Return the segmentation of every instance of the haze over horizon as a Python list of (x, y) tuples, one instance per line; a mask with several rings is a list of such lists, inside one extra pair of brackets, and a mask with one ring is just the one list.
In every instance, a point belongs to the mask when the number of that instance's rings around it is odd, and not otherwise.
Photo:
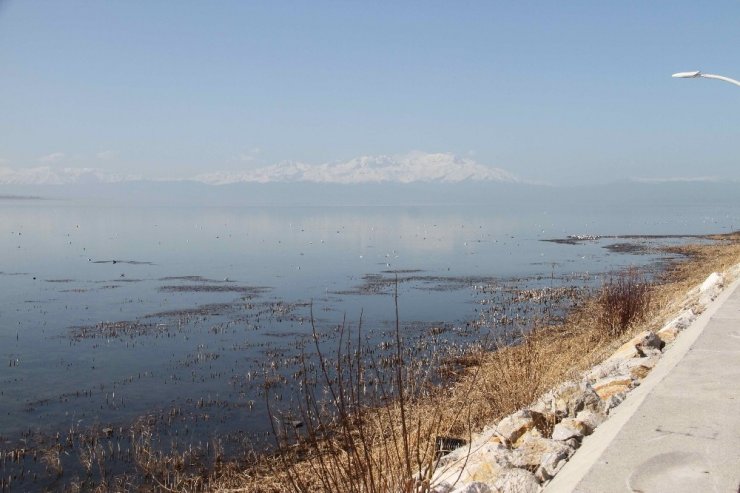
[(112, 183), (141, 180), (190, 180), (210, 184), (296, 182), (340, 184), (377, 183), (450, 183), (478, 181), (583, 185), (629, 180), (644, 182), (740, 181), (736, 133), (740, 90), (722, 82), (670, 79), (673, 72), (698, 69), (740, 77), (733, 48), (739, 43), (740, 4), (724, 0), (708, 6), (693, 2), (526, 4), (407, 2), (401, 4), (240, 2), (106, 3), (0, 0), (0, 185)]

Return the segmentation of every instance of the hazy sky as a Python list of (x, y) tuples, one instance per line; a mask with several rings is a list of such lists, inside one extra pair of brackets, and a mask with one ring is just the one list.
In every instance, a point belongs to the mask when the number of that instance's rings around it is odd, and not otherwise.
[(425, 2), (335, 1), (59, 1), (0, 0), (0, 181), (32, 181), (94, 173), (99, 179), (200, 177), (215, 183), (277, 175), (287, 180), (372, 170), (403, 180), (446, 177), (446, 169), (473, 179), (501, 176), (560, 184), (602, 182), (620, 179), (709, 177), (740, 180), (740, 88), (719, 81), (671, 79), (672, 72), (698, 69), (740, 78), (740, 2), (734, 1), (560, 1), (556, 2), (470, 1)]

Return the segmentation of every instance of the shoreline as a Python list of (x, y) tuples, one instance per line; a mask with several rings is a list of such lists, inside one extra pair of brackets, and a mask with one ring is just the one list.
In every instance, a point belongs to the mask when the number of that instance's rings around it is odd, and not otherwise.
[[(740, 284), (740, 262), (720, 273), (713, 273), (700, 285), (688, 292), (678, 305), (683, 308), (657, 332), (647, 330), (638, 334), (601, 362), (576, 378), (553, 389), (532, 404), (506, 417), (476, 437), (468, 449), (461, 449), (450, 454), (456, 461), (442, 474), (442, 478), (454, 478), (452, 486), (444, 482), (432, 491), (446, 492), (489, 491), (505, 493), (509, 491), (570, 491), (590, 469), (608, 448), (627, 420), (632, 417), (649, 392), (670, 373), (700, 334), (712, 315)], [(563, 410), (549, 431), (537, 422), (537, 417)], [(462, 465), (455, 455), (465, 455)]]
[[(656, 331), (668, 321), (684, 294), (702, 281), (701, 273), (713, 272), (740, 262), (740, 234), (736, 232), (724, 235), (705, 235), (700, 238), (715, 240), (711, 243), (664, 248), (666, 252), (684, 254), (685, 258), (672, 263), (663, 274), (654, 294), (655, 305), (645, 321), (632, 327), (621, 337), (599, 342), (589, 349), (583, 349), (580, 359), (573, 361), (555, 371), (545, 371), (545, 375), (539, 375), (540, 381), (536, 388), (523, 393), (532, 398), (525, 402), (509, 403), (510, 413), (538, 399), (547, 389), (551, 389), (599, 363), (624, 344), (625, 340), (647, 330)], [(496, 352), (477, 356), (480, 360), (472, 364), (466, 375), (455, 382), (450, 390), (443, 391), (442, 399), (448, 406), (458, 410), (457, 415), (466, 414), (475, 418), (468, 421), (467, 431), (458, 421), (447, 427), (438, 426), (435, 431), (445, 431), (447, 435), (462, 437), (467, 443), (473, 443), (476, 428), (479, 433), (508, 414), (503, 412), (495, 419), (485, 418), (486, 423), (476, 425), (473, 421), (480, 422), (471, 401), (481, 400), (481, 393), (470, 384), (481, 384), (475, 380), (480, 377), (481, 369), (490, 363), (482, 360), (486, 358), (509, 360), (507, 365), (499, 362), (497, 380), (510, 376), (503, 373), (516, 373), (515, 363), (527, 362), (541, 365), (544, 360), (550, 363), (558, 359), (556, 354), (563, 349), (573, 351), (573, 346), (586, 341), (593, 343), (592, 337), (585, 337), (575, 329), (594, 323), (592, 301), (569, 315), (568, 320), (560, 326), (548, 327), (536, 332), (537, 339), (530, 345), (526, 338), (524, 345), (502, 348)], [(453, 491), (438, 488), (439, 481), (425, 471), (417, 482), (416, 491)], [(246, 491), (271, 491), (269, 474), (255, 482), (251, 480), (240, 484)], [(295, 467), (299, 475), (310, 471), (296, 464), (288, 465), (284, 467)], [(538, 352), (535, 362), (529, 355), (522, 354), (522, 350)], [(236, 487), (240, 482), (226, 481), (232, 487)], [(282, 474), (273, 467), (272, 474)], [(287, 485), (284, 476), (280, 483)], [(462, 399), (459, 390), (464, 389)], [(509, 354), (505, 359), (501, 354)], [(551, 422), (546, 428), (554, 426)], [(464, 462), (470, 460), (466, 455)]]
[[(564, 324), (536, 326), (534, 338), (524, 337), (524, 346), (500, 346), (497, 352), (468, 352), (456, 363), (452, 377), (443, 380), (444, 389), (417, 388), (419, 396), (407, 401), (409, 422), (416, 419), (420, 421), (439, 418), (437, 424), (414, 429), (413, 431), (424, 431), (429, 440), (423, 443), (417, 440), (411, 446), (422, 444), (425, 455), (435, 457), (435, 439), (441, 436), (470, 442), (474, 434), (484, 429), (494, 416), (502, 417), (506, 412), (491, 409), (484, 401), (494, 395), (499, 400), (511, 399), (502, 403), (504, 410), (512, 411), (534, 399), (548, 388), (548, 384), (556, 385), (564, 372), (559, 354), (562, 343), (570, 340), (570, 345), (586, 342), (593, 344), (594, 334), (578, 334), (578, 326), (589, 323), (588, 307), (591, 302), (579, 300)], [(290, 486), (283, 469), (294, 466), (300, 469), (307, 465), (298, 463), (288, 466), (277, 456), (264, 456), (256, 458), (246, 451), (244, 460), (221, 460), (215, 450), (213, 456), (204, 457), (170, 454), (165, 451), (157, 451), (152, 442), (138, 441), (140, 457), (129, 457), (143, 475), (132, 484), (148, 484), (156, 489), (165, 490), (176, 484), (189, 491), (209, 491), (213, 489), (234, 489), (242, 491), (285, 491)], [(399, 407), (392, 403), (380, 421), (387, 432), (400, 426)], [(604, 352), (604, 348), (598, 345), (579, 355), (583, 360), (576, 363), (581, 365), (596, 358), (599, 351)], [(207, 460), (208, 468), (194, 474), (176, 465), (197, 464), (200, 459)], [(668, 271), (698, 260), (694, 258), (684, 257), (677, 260), (669, 260)], [(523, 384), (500, 389), (494, 389), (497, 380)], [(136, 439), (145, 440), (147, 429), (143, 426), (138, 428)], [(532, 364), (532, 372), (522, 374), (519, 367), (523, 364)], [(684, 247), (668, 247), (666, 251), (686, 255), (688, 251), (677, 251)], [(527, 388), (531, 383), (521, 376), (531, 375), (536, 381), (533, 387)], [(558, 361), (556, 368), (543, 368), (553, 360)], [(726, 239), (726, 235), (701, 237), (708, 239)], [(104, 484), (113, 485), (110, 481), (121, 479), (107, 477)], [(716, 243), (698, 246), (699, 250), (709, 248)], [(401, 478), (404, 471), (391, 471)], [(416, 491), (431, 491), (428, 485)], [(668, 276), (665, 266), (661, 268), (662, 275)], [(105, 437), (107, 428), (98, 430)], [(89, 486), (90, 482), (83, 479), (81, 484)], [(122, 478), (126, 481), (133, 480), (124, 474)], [(142, 465), (142, 456), (147, 462)]]
[[(717, 465), (718, 461), (710, 460), (701, 464), (701, 471), (681, 460), (689, 456), (697, 457), (699, 449), (707, 449), (718, 446), (712, 443), (724, 435), (728, 438), (720, 447), (734, 448), (732, 434), (718, 433), (712, 436), (710, 420), (717, 417), (713, 409), (731, 409), (725, 416), (730, 417), (734, 412), (733, 393), (717, 382), (727, 377), (721, 374), (722, 361), (713, 362), (716, 380), (708, 385), (700, 369), (707, 370), (702, 364), (715, 359), (717, 335), (708, 333), (716, 330), (716, 316), (728, 322), (727, 313), (733, 308), (726, 305), (736, 299), (740, 282), (740, 262), (728, 273), (723, 273), (724, 287), (695, 320), (681, 331), (675, 324), (667, 327), (664, 333), (677, 336), (664, 351), (663, 355), (653, 371), (627, 397), (611, 418), (584, 440), (580, 449), (546, 487), (544, 491), (551, 493), (572, 491), (590, 479), (591, 483), (610, 469), (636, 489), (661, 487), (674, 490), (707, 491), (723, 482), (728, 491), (737, 486), (737, 477), (732, 478), (729, 470)], [(628, 428), (641, 428), (642, 454), (629, 453), (624, 461), (628, 466), (616, 466), (613, 460), (604, 459), (604, 454), (609, 453), (612, 457), (628, 443), (640, 442), (622, 436), (630, 432)], [(655, 414), (656, 406), (664, 405), (678, 389), (685, 403), (679, 412)], [(686, 430), (680, 436), (684, 443), (663, 439), (656, 443), (656, 437), (649, 437), (647, 429), (660, 437), (667, 438), (677, 430)], [(651, 470), (650, 463), (664, 462), (657, 470)], [(723, 362), (732, 365), (731, 357), (729, 350)], [(697, 427), (703, 428), (701, 433), (693, 434)], [(734, 468), (734, 462), (729, 459), (730, 468)], [(640, 460), (635, 459), (635, 455), (642, 455)]]

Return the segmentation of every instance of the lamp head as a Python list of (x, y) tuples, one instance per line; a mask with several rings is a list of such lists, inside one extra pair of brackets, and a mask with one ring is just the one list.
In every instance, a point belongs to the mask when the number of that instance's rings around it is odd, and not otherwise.
[(701, 72), (699, 71), (692, 71), (690, 72), (681, 72), (673, 74), (672, 77), (677, 78), (696, 78), (701, 76)]

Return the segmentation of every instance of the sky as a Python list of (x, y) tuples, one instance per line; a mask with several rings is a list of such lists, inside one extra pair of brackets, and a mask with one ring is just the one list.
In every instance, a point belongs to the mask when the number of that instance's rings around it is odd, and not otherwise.
[(505, 180), (565, 185), (601, 183), (620, 180), (740, 180), (740, 88), (719, 81), (671, 79), (673, 72), (697, 70), (740, 78), (740, 4), (736, 1), (570, 1), (421, 1), (154, 1), (0, 0), (0, 183), (65, 183), (83, 180), (192, 179), (216, 184), (243, 181), (327, 181), (331, 182)]

